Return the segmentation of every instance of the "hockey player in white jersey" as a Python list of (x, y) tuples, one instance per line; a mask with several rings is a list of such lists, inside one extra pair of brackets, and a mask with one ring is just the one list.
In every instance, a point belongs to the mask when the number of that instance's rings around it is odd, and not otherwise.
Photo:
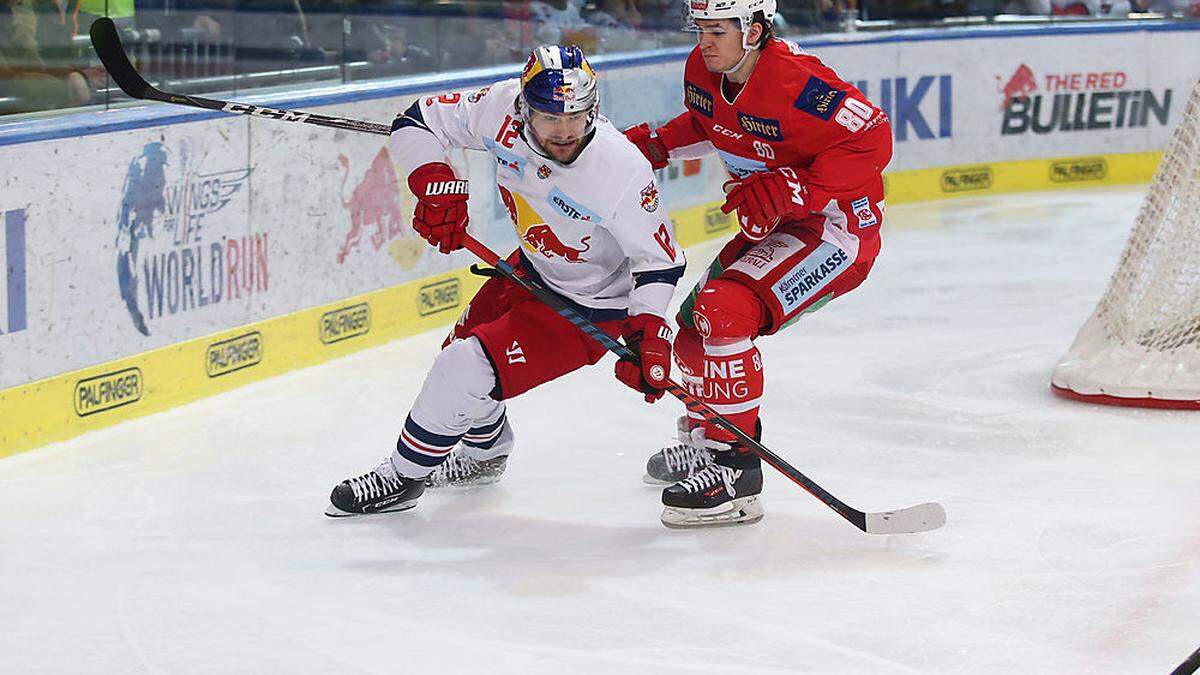
[[(402, 164), (417, 202), (414, 229), (445, 254), (460, 248), (467, 225), (468, 184), (443, 159), (448, 148), (465, 148), (489, 152), (497, 161), (497, 183), (521, 244), (508, 260), (519, 272), (553, 290), (610, 335), (622, 337), (641, 358), (641, 367), (627, 360), (616, 363), (616, 378), (641, 392), (650, 403), (660, 397), (670, 369), (671, 333), (663, 317), (685, 263), (664, 208), (660, 211), (657, 185), (648, 161), (599, 113), (596, 75), (577, 47), (543, 46), (533, 51), (519, 79), (506, 80), (481, 89), (420, 99), (396, 118), (391, 135), (392, 155)], [(336, 517), (407, 509), (414, 506), (427, 485), (492, 481), (499, 477), (516, 438), (506, 414), (505, 401), (600, 359), (606, 350), (525, 290), (502, 276), (494, 276), (477, 292), (434, 363), (406, 419), (394, 450), (374, 470), (336, 485), (327, 514)]]

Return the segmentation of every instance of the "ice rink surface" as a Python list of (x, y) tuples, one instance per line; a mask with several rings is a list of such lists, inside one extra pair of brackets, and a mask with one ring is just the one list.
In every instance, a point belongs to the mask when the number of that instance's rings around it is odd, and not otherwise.
[[(949, 524), (934, 533), (888, 537), (867, 536), (768, 468), (764, 521), (753, 526), (680, 532), (659, 525), (659, 490), (640, 482), (646, 455), (670, 439), (681, 407), (668, 399), (650, 407), (612, 378), (612, 360), (514, 400), (509, 408), (519, 444), (499, 485), (428, 493), (413, 512), (334, 521), (321, 514), (334, 483), (372, 468), (387, 452), (443, 336), (440, 330), (239, 389), (198, 403), (0, 461), (0, 672), (11, 673), (1167, 673), (1200, 643), (1200, 413), (1099, 408), (1056, 398), (1048, 390), (1049, 374), (1100, 296), (1134, 219), (1144, 189), (1111, 189), (954, 200), (891, 208), (882, 257), (864, 286), (760, 345), (767, 368), (764, 443), (833, 493), (860, 510), (883, 510), (931, 500), (945, 504)], [(717, 249), (711, 244), (691, 250), (691, 281)]]

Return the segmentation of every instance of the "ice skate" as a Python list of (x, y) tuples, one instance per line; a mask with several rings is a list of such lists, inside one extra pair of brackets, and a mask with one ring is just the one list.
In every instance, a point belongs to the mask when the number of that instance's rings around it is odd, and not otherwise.
[[(696, 472), (712, 463), (713, 451), (693, 441), (693, 422), (686, 416), (680, 416), (677, 421), (677, 434), (679, 443), (666, 447), (652, 455), (648, 460), (643, 482), (652, 485), (669, 485), (690, 477)], [(761, 439), (761, 419), (756, 424), (755, 440)]]
[(459, 487), (472, 487), (486, 485), (499, 481), (506, 468), (507, 454), (484, 460), (477, 460), (469, 455), (462, 446), (458, 446), (447, 459), (424, 480), (426, 488)]
[(331, 503), (324, 513), (331, 517), (342, 517), (407, 510), (415, 506), (425, 487), (424, 480), (407, 478), (398, 474), (392, 464), (391, 459), (387, 458), (373, 470), (359, 477), (348, 479), (340, 483), (333, 489), (330, 499)]
[(666, 527), (680, 529), (724, 525), (756, 523), (763, 518), (764, 513), (760, 500), (763, 479), (760, 459), (756, 456), (740, 452), (733, 446), (703, 440), (702, 431), (697, 445), (712, 451), (713, 461), (690, 476), (664, 489), (662, 494), (663, 510), (661, 520)]
[(712, 452), (705, 448), (694, 445), (691, 438), (691, 422), (687, 416), (680, 416), (677, 422), (678, 443), (664, 448), (653, 454), (647, 461), (643, 482), (653, 485), (669, 485), (689, 477), (694, 473), (712, 462)]

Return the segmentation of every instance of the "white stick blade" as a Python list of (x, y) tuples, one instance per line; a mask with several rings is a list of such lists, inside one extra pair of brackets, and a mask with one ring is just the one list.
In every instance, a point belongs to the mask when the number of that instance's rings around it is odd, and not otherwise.
[(946, 512), (940, 503), (925, 503), (898, 510), (872, 513), (866, 513), (866, 532), (873, 534), (902, 534), (928, 531), (938, 529), (946, 523)]

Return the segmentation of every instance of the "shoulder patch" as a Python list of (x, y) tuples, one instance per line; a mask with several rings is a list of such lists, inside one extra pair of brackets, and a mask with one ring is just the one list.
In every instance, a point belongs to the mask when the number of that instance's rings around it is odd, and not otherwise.
[(685, 100), (688, 107), (708, 117), (713, 117), (714, 98), (712, 94), (697, 86), (690, 82), (685, 81)]
[(846, 93), (835, 89), (829, 84), (814, 76), (810, 76), (799, 96), (794, 103), (795, 108), (826, 121), (830, 120), (844, 97)]
[(782, 141), (784, 137), (782, 133), (781, 124), (779, 120), (768, 118), (762, 118), (739, 112), (738, 119), (740, 127), (745, 131), (753, 135), (767, 140), (778, 141)]
[(487, 95), (491, 88), (491, 84), (483, 87), (468, 95), (467, 99), (469, 103), (476, 103), (485, 96)]
[(640, 197), (641, 207), (647, 212), (655, 212), (659, 206), (659, 194), (656, 182), (652, 180), (647, 186), (641, 190)]

